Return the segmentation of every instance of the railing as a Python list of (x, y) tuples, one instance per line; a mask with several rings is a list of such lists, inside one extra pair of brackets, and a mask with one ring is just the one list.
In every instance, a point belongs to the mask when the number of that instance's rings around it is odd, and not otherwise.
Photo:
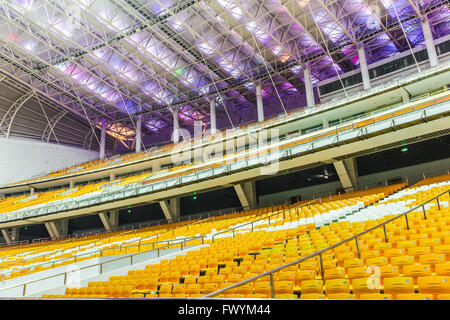
[[(270, 227), (270, 218), (282, 214), (279, 212), (267, 216), (253, 221), (251, 221), (243, 224), (239, 226), (235, 227), (216, 233), (212, 236), (212, 241), (214, 244), (214, 238), (218, 235), (231, 232), (233, 233), (233, 239), (235, 235), (235, 230), (241, 228), (245, 226), (251, 225), (251, 229), (253, 233), (254, 229), (254, 223), (264, 220), (268, 220), (268, 224)], [(298, 206), (297, 209), (301, 207), (308, 206), (310, 206), (313, 202), (317, 201), (317, 199), (309, 202), (305, 204)], [(283, 210), (283, 221), (285, 218), (285, 213)], [(301, 215), (298, 215), (298, 219), (300, 219), (299, 216)]]
[[(210, 220), (214, 221), (215, 216), (189, 224), (188, 224), (168, 229), (165, 231), (148, 237), (126, 243), (128, 244), (112, 248), (99, 250), (65, 258), (57, 259), (28, 267), (25, 267), (25, 262), (30, 261), (48, 256), (54, 255), (56, 253), (48, 253), (31, 258), (22, 260), (18, 262), (12, 262), (9, 264), (4, 265), (0, 267), (0, 271), (3, 271), (8, 265), (16, 265), (23, 262), (24, 264), (24, 268), (12, 270), (0, 274), (0, 281), (3, 280), (4, 275), (20, 272), (22, 270), (28, 270), (27, 274), (31, 274), (31, 269), (37, 267), (51, 264), (52, 268), (57, 264), (67, 261), (74, 260), (74, 264), (79, 257), (88, 256), (96, 256), (103, 257), (103, 252), (112, 251), (112, 255), (114, 255), (116, 250), (122, 251), (120, 250), (126, 249), (124, 254), (128, 254), (128, 248), (138, 247), (138, 252), (141, 252), (141, 246), (148, 246), (152, 245), (152, 250), (154, 250), (155, 244), (178, 241), (175, 239), (171, 239), (153, 242), (146, 244), (142, 244), (142, 241), (154, 238), (158, 239), (162, 235), (170, 232), (174, 235), (176, 229), (183, 228), (187, 228), (187, 230), (191, 227), (198, 224), (202, 224)], [(181, 247), (186, 246), (186, 241), (196, 240), (197, 237), (180, 239), (178, 240), (182, 242)], [(82, 246), (78, 245), (60, 251), (63, 252), (68, 249), (78, 248), (79, 251)], [(82, 245), (85, 246), (97, 242), (98, 240), (93, 241)], [(127, 233), (123, 233), (111, 235), (110, 237), (119, 236)], [(258, 220), (270, 219), (270, 216)], [(137, 243), (137, 245), (130, 245), (130, 243)], [(204, 239), (202, 239), (202, 244), (204, 244)], [(255, 222), (255, 221), (249, 222), (249, 224)], [(272, 216), (279, 214), (279, 213), (271, 215)], [(207, 237), (205, 235), (199, 237)], [(240, 226), (236, 228), (242, 227)]]
[[(122, 260), (130, 259), (130, 265), (133, 265), (133, 261), (137, 255), (147, 254), (153, 250), (149, 250), (151, 251), (145, 251), (136, 253), (123, 257), (118, 258), (87, 266), (78, 268), (77, 270), (72, 270), (42, 278), (34, 280), (24, 283), (3, 288), (0, 288), (0, 291), (14, 288), (23, 287), (23, 296), (27, 295), (26, 294), (27, 285), (49, 279), (64, 275), (64, 285), (68, 284), (67, 282), (68, 274), (78, 271), (98, 266), (100, 266), (100, 270), (99, 274), (103, 274), (103, 265)], [(160, 256), (160, 251), (168, 249), (173, 246), (177, 246), (181, 244), (181, 252), (187, 246), (182, 244), (186, 241), (178, 241), (178, 242), (154, 249), (157, 253), (158, 259)], [(191, 241), (202, 238), (202, 242), (204, 237), (205, 236), (199, 236), (197, 237), (193, 237), (189, 239), (183, 239), (187, 241)]]
[[(223, 174), (241, 170), (245, 168), (261, 166), (265, 163), (276, 160), (284, 159), (288, 159), (303, 153), (308, 152), (310, 148), (315, 149), (314, 144), (318, 144), (322, 143), (326, 140), (328, 144), (334, 143), (338, 141), (341, 143), (364, 135), (368, 128), (376, 122), (378, 132), (380, 123), (389, 123), (390, 127), (397, 119), (414, 112), (420, 112), (419, 118), (425, 116), (422, 109), (434, 105), (432, 108), (437, 108), (442, 107), (441, 103), (448, 101), (448, 97), (433, 97), (430, 100), (417, 105), (400, 110), (392, 110), (392, 112), (384, 113), (375, 119), (366, 119), (358, 123), (352, 122), (339, 127), (331, 127), (322, 131), (316, 135), (308, 135), (297, 141), (280, 146), (275, 153), (270, 151), (274, 146), (270, 145), (269, 147), (258, 150), (253, 150), (245, 154), (245, 159), (240, 161), (241, 154), (229, 155), (220, 165), (211, 160), (210, 163), (202, 166), (194, 165), (187, 171), (179, 172), (160, 180), (160, 178), (153, 180), (142, 186), (138, 186), (130, 185), (129, 189), (118, 191), (113, 194), (109, 199), (104, 199), (101, 195), (86, 199), (62, 203), (45, 207), (41, 213), (33, 210), (5, 213), (0, 216), (0, 221), (8, 221), (12, 219), (21, 219), (39, 215), (40, 216), (60, 211), (68, 211), (83, 207), (91, 207), (103, 203), (107, 203), (115, 201), (119, 199), (136, 197), (153, 192), (159, 191), (184, 184), (195, 182)], [(357, 131), (357, 137), (351, 135)], [(329, 141), (332, 137), (334, 141)]]
[(404, 217), (406, 222), (407, 229), (409, 230), (408, 213), (416, 211), (421, 208), (425, 219), (427, 218), (425, 207), (425, 205), (435, 200), (439, 210), (441, 209), (439, 199), (442, 196), (446, 194), (450, 195), (450, 189), (447, 190), (417, 206), (407, 211), (366, 230), (340, 242), (318, 251), (310, 255), (276, 268), (270, 270), (250, 278), (208, 294), (201, 298), (209, 298), (214, 297), (231, 289), (233, 289), (254, 281), (265, 276), (269, 276), (269, 280), (271, 289), (271, 298), (274, 298), (274, 283), (273, 274), (284, 269), (298, 264), (306, 260), (319, 256), (320, 269), (322, 280), (324, 282), (324, 274), (322, 254), (343, 244), (354, 240), (355, 241), (358, 257), (360, 259), (360, 252), (357, 238), (381, 227), (383, 228), (385, 241), (387, 244), (388, 240), (386, 229), (386, 224), (401, 218)]
[[(61, 264), (64, 262), (74, 261), (72, 262), (75, 263), (83, 257), (96, 257), (111, 256), (104, 253), (112, 251), (111, 255), (115, 255), (115, 251), (119, 250), (119, 252), (125, 248), (125, 252), (122, 254), (128, 254), (128, 251), (131, 251), (131, 248), (137, 248), (138, 253), (142, 252), (146, 252), (157, 251), (157, 257), (161, 256), (160, 255), (160, 249), (176, 245), (180, 245), (182, 251), (186, 246), (186, 242), (195, 241), (193, 240), (202, 239), (202, 245), (204, 244), (204, 240), (205, 236), (196, 236), (194, 237), (179, 239), (172, 239), (144, 244), (139, 243), (138, 245), (122, 246), (90, 252), (70, 257), (54, 260), (33, 265), (33, 266), (6, 272), (1, 274), (0, 281), (3, 281), (5, 276), (14, 272), (19, 272), (23, 270), (27, 270), (27, 275), (31, 273), (31, 269), (41, 266), (42, 267), (46, 266), (51, 265), (51, 269), (59, 266), (56, 264)], [(167, 243), (167, 245), (159, 248), (155, 248), (155, 246), (161, 243)], [(142, 250), (140, 249), (147, 246), (151, 246), (153, 248), (146, 250)]]

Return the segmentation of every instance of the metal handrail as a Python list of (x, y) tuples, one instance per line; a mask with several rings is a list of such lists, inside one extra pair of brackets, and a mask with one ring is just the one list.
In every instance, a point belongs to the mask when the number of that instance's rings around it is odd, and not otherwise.
[[(306, 260), (319, 256), (321, 265), (322, 281), (324, 278), (324, 271), (322, 265), (322, 253), (326, 252), (352, 240), (356, 240), (356, 245), (358, 256), (360, 255), (357, 238), (374, 230), (380, 227), (383, 227), (385, 236), (385, 240), (387, 243), (386, 224), (405, 216), (407, 228), (409, 231), (409, 225), (407, 217), (408, 213), (415, 211), (419, 208), (422, 208), (426, 220), (426, 216), (425, 205), (434, 200), (436, 200), (439, 210), (440, 208), (439, 197), (440, 197), (448, 193), (450, 197), (450, 189), (447, 190), (415, 207), (407, 211), (366, 230), (335, 244), (302, 258), (279, 267), (270, 270), (250, 278), (234, 284), (228, 287), (217, 290), (202, 297), (203, 298), (207, 298), (214, 297), (229, 290), (254, 281), (262, 277), (267, 276), (291, 266), (296, 265)], [(270, 285), (273, 289), (273, 277), (270, 275)], [(271, 298), (274, 298), (272, 289)]]
[[(161, 249), (166, 249), (171, 247), (171, 246), (179, 244), (181, 242), (177, 242), (179, 243), (172, 244), (152, 250), (137, 253), (129, 255), (125, 257), (121, 257), (114, 259), (91, 265), (80, 268), (76, 270), (72, 270), (42, 278), (41, 278), (24, 283), (4, 288), (0, 288), (0, 292), (2, 290), (20, 287), (22, 286), (24, 287), (23, 292), (23, 296), (25, 296), (26, 290), (26, 286), (29, 284), (56, 277), (58, 276), (65, 275), (64, 281), (64, 285), (66, 285), (67, 278), (67, 274), (72, 272), (89, 268), (97, 266), (101, 266), (100, 269), (100, 274), (102, 274), (103, 270), (102, 266), (107, 263), (113, 262), (119, 260), (130, 259), (131, 265), (133, 264), (133, 257), (145, 253), (152, 251), (157, 251), (157, 256), (159, 259)], [(187, 241), (196, 240), (194, 239), (204, 238), (204, 236), (197, 236)], [(180, 250), (183, 251), (183, 245)]]
[[(3, 281), (3, 277), (8, 274), (13, 272), (17, 272), (23, 270), (28, 270), (28, 274), (30, 274), (31, 268), (34, 268), (38, 266), (42, 266), (50, 264), (52, 265), (52, 269), (56, 267), (54, 265), (64, 261), (73, 260), (75, 264), (78, 258), (85, 256), (91, 256), (93, 255), (102, 257), (104, 252), (113, 250), (113, 256), (115, 250), (121, 250), (125, 249), (125, 255), (128, 248), (134, 247), (138, 247), (138, 253), (141, 253), (141, 246), (152, 246), (152, 250), (142, 251), (143, 252), (147, 252), (151, 251), (158, 250), (165, 247), (155, 248), (155, 244), (163, 243), (167, 243), (168, 246), (172, 246), (174, 245), (181, 244), (181, 251), (185, 247), (187, 242), (202, 238), (202, 244), (204, 244), (204, 240), (205, 236), (196, 236), (194, 237), (179, 239), (170, 239), (146, 244), (142, 244), (127, 246), (120, 246), (117, 248), (112, 248), (90, 252), (79, 255), (55, 260), (41, 263), (36, 265), (15, 270), (11, 271), (8, 270), (7, 272), (0, 274), (1, 276), (0, 281)], [(159, 250), (158, 252), (158, 258), (159, 256)]]
[[(149, 243), (147, 244), (140, 244), (144, 240), (154, 238), (158, 239), (158, 237), (166, 233), (171, 232), (174, 234), (176, 229), (181, 228), (188, 227), (198, 224), (202, 224), (212, 218), (212, 222), (216, 216), (213, 216), (208, 218), (197, 221), (192, 223), (188, 223), (183, 225), (168, 229), (160, 233), (144, 238), (130, 242), (127, 244), (138, 242), (138, 245), (133, 245), (119, 246), (119, 249), (123, 249), (124, 247), (127, 252), (127, 248), (135, 247), (139, 247), (140, 252), (140, 246), (151, 245), (153, 250), (155, 244), (168, 242), (172, 241), (176, 241), (176, 239), (171, 239)], [(52, 264), (53, 269), (56, 264), (60, 262), (74, 259), (74, 262), (76, 262), (77, 257), (88, 256), (100, 254), (101, 257), (105, 251), (113, 250), (113, 256), (115, 248), (111, 248), (109, 249), (99, 250), (92, 252), (90, 252), (76, 256), (67, 257), (67, 258), (58, 259), (34, 265), (35, 266), (26, 267), (14, 270), (8, 270), (4, 273), (0, 273), (0, 281), (3, 281), (3, 276), (12, 272), (18, 272), (21, 270), (27, 270), (31, 271), (31, 267), (32, 268), (43, 265)], [(47, 253), (45, 254), (28, 259), (21, 260), (21, 262), (42, 258), (49, 255), (54, 253)], [(3, 271), (5, 266), (14, 265), (18, 262), (11, 262), (11, 263), (4, 265), (0, 267), (0, 271)], [(126, 234), (131, 232), (126, 231), (125, 232), (117, 234), (112, 235), (105, 238)], [(76, 248), (81, 246), (77, 245), (63, 250), (71, 249)], [(97, 240), (90, 242), (84, 245), (88, 245), (98, 241), (98, 238)], [(193, 240), (190, 238), (183, 238), (186, 240), (184, 242)], [(218, 216), (224, 216), (227, 214), (225, 213)]]
[[(212, 236), (212, 241), (214, 244), (214, 239), (217, 235), (230, 232), (232, 231), (233, 233), (233, 238), (234, 236), (234, 231), (237, 229), (250, 224), (252, 225), (252, 232), (254, 228), (253, 227), (255, 222), (261, 221), (264, 220), (269, 219), (269, 226), (270, 224), (270, 218), (276, 215), (278, 215), (282, 213), (278, 212), (262, 218), (260, 218), (256, 220), (245, 223), (239, 226), (235, 227), (216, 233)], [(309, 201), (308, 203), (298, 206), (297, 209), (304, 206), (309, 205), (313, 202), (317, 201), (319, 199), (314, 199), (316, 200)]]

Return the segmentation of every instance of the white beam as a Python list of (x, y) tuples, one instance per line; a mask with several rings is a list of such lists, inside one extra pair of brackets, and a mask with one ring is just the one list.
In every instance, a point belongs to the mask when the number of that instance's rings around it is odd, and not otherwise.
[(309, 66), (308, 66), (303, 69), (304, 71), (304, 79), (306, 95), (307, 103), (307, 107), (312, 108), (315, 106), (315, 101), (313, 87), (311, 77), (311, 71)]
[(262, 90), (260, 81), (259, 82), (255, 84), (256, 92), (257, 111), (258, 118), (258, 122), (263, 122), (264, 120), (264, 111), (263, 107), (262, 94), (261, 90)]
[(142, 149), (142, 116), (140, 115), (138, 115), (136, 121), (136, 126), (135, 145), (135, 150), (136, 152), (140, 152)]
[(429, 60), (431, 68), (438, 65), (438, 59), (433, 40), (433, 38), (430, 26), (429, 21), (425, 19), (421, 23), (424, 37)]
[(371, 88), (370, 79), (368, 68), (365, 51), (363, 46), (359, 46), (357, 51), (358, 53), (359, 60), (362, 78), (363, 82), (363, 86), (364, 90), (367, 90)]
[(210, 131), (211, 135), (212, 135), (216, 134), (217, 130), (216, 121), (216, 102), (214, 98), (211, 98), (210, 101)]
[(104, 159), (105, 158), (105, 154), (106, 136), (106, 131), (107, 121), (104, 119), (103, 118), (101, 130), (100, 149), (99, 155), (100, 159)]
[(179, 123), (178, 114), (178, 110), (173, 110), (173, 129), (172, 140), (175, 144), (179, 143)]

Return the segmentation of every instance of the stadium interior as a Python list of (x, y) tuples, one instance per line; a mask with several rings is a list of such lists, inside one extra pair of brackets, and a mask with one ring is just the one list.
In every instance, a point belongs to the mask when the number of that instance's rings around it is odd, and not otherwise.
[(0, 3), (0, 298), (24, 298), (44, 300), (109, 299), (254, 299), (325, 300), (450, 300), (450, 0), (14, 0)]

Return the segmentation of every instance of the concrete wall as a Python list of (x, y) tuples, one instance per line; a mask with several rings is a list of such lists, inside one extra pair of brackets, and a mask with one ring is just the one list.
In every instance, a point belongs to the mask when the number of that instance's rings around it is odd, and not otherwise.
[[(387, 180), (398, 177), (408, 178), (409, 184), (413, 184), (423, 179), (423, 173), (427, 177), (447, 173), (450, 168), (450, 158), (448, 159), (440, 160), (422, 164), (397, 169), (359, 177), (358, 180), (360, 188), (365, 188), (366, 184), (368, 188), (375, 187), (379, 184), (381, 185), (385, 184)], [(267, 195), (259, 196), (259, 204), (263, 206), (269, 206), (273, 204), (279, 204), (286, 203), (286, 200), (293, 196), (302, 195), (302, 200), (310, 199), (317, 197), (324, 196), (331, 193), (334, 194), (336, 188), (340, 188), (341, 186), (340, 182), (332, 182), (311, 187), (294, 189), (278, 193)]]
[(53, 171), (98, 158), (98, 152), (94, 151), (85, 150), (78, 148), (42, 142), (34, 140), (13, 138), (0, 138), (0, 186), (17, 181), (28, 179), (32, 177), (40, 176)]

